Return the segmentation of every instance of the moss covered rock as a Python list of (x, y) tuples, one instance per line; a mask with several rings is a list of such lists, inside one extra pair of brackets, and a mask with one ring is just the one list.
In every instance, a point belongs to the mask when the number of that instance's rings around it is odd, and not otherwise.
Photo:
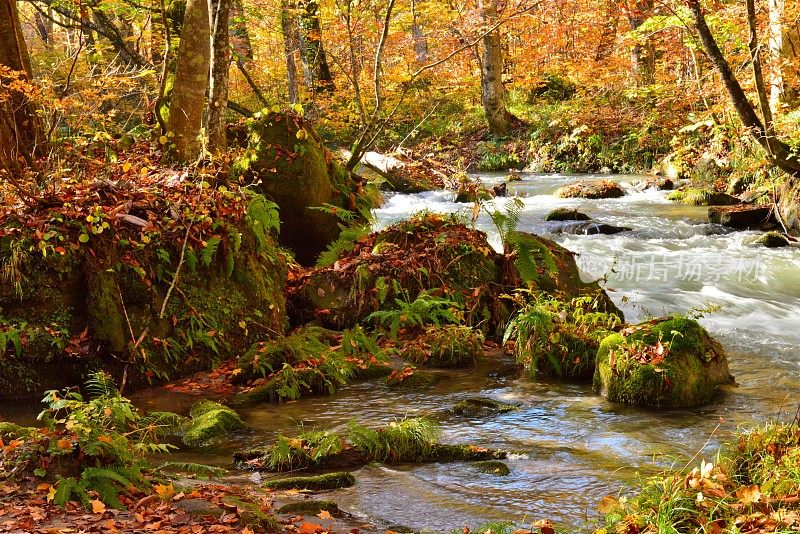
[(788, 246), (790, 243), (788, 239), (783, 233), (772, 231), (761, 235), (761, 236), (754, 240), (753, 243), (769, 248), (778, 248)]
[(681, 317), (674, 317), (642, 323), (606, 337), (601, 343), (598, 351), (594, 382), (595, 389), (611, 401), (653, 408), (671, 408), (696, 406), (708, 403), (713, 397), (718, 385), (732, 382), (725, 353), (721, 346), (696, 321)]
[(330, 490), (349, 487), (353, 486), (356, 481), (353, 475), (347, 472), (335, 472), (312, 476), (304, 476), (285, 478), (270, 480), (265, 483), (265, 488), (276, 490), (300, 490), (317, 491)]
[(318, 255), (339, 236), (340, 230), (338, 216), (323, 208), (327, 206), (346, 209), (357, 213), (377, 206), (380, 196), (376, 189), (346, 169), (324, 145), (309, 123), (299, 116), (286, 113), (267, 112), (258, 114), (247, 122), (250, 131), (248, 149), (232, 168), (233, 175), (255, 183), (255, 189), (279, 205), (281, 220), (280, 243), (293, 251), (301, 264), (313, 265)]
[(190, 411), (191, 418), (182, 428), (182, 439), (185, 444), (191, 447), (197, 447), (206, 445), (212, 441), (233, 431), (244, 429), (246, 425), (235, 411), (228, 407), (213, 401), (205, 400), (193, 405)]
[[(82, 383), (90, 370), (103, 369), (118, 378), (126, 369), (129, 388), (157, 379), (174, 378), (208, 368), (222, 358), (241, 353), (257, 339), (264, 339), (284, 330), (286, 322), (284, 287), (287, 265), (271, 234), (278, 220), (273, 205), (244, 191), (205, 192), (205, 204), (185, 208), (191, 217), (202, 211), (207, 222), (186, 228), (183, 219), (173, 219), (157, 213), (175, 213), (165, 200), (178, 193), (161, 184), (140, 191), (148, 200), (132, 201), (141, 216), (153, 211), (153, 224), (136, 215), (117, 212), (119, 200), (73, 219), (61, 214), (49, 224), (52, 240), (73, 246), (55, 246), (37, 240), (40, 234), (14, 220), (0, 220), (0, 264), (14, 265), (12, 283), (0, 285), (0, 331), (7, 339), (0, 362), (0, 398), (23, 397)], [(143, 234), (141, 224), (149, 224)], [(177, 284), (172, 282), (179, 269)]]
[(262, 507), (255, 503), (246, 501), (230, 495), (223, 498), (223, 503), (230, 507), (235, 507), (239, 520), (239, 524), (243, 526), (262, 529), (268, 532), (279, 532), (280, 526), (273, 515), (265, 511)]
[(671, 193), (666, 197), (670, 200), (676, 201), (686, 205), (703, 206), (726, 206), (739, 204), (741, 201), (737, 198), (728, 194), (709, 189), (691, 188), (682, 188)]
[[(336, 265), (314, 270), (290, 282), (288, 290), (291, 313), (297, 324), (317, 318), (324, 326), (337, 329), (351, 327), (376, 310), (393, 308), (398, 298), (412, 301), (424, 290), (454, 298), (462, 298), (474, 312), (475, 323), (481, 321), (488, 308), (494, 306), (497, 296), (488, 291), (497, 279), (499, 256), (488, 243), (486, 234), (468, 227), (454, 217), (435, 214), (425, 214), (396, 224), (358, 241), (353, 249), (341, 255)], [(476, 294), (475, 288), (483, 288)]]
[(608, 199), (615, 198), (619, 198), (625, 195), (624, 191), (619, 184), (610, 180), (595, 180), (593, 181), (581, 181), (558, 189), (555, 194), (557, 197), (564, 198)]
[(438, 368), (462, 368), (472, 366), (483, 353), (483, 345), (484, 337), (482, 333), (468, 326), (450, 325), (429, 327), (421, 336), (417, 336), (403, 343), (400, 352), (400, 356), (407, 360), (417, 364)]
[(709, 222), (737, 229), (768, 229), (773, 226), (773, 215), (771, 206), (745, 205), (736, 205), (738, 206), (710, 207), (708, 211)]
[(576, 209), (564, 208), (557, 208), (550, 211), (545, 217), (545, 221), (586, 221), (591, 220), (589, 216), (580, 212)]

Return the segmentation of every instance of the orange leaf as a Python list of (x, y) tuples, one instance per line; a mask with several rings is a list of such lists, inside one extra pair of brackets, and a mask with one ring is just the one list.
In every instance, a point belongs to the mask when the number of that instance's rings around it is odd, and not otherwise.
[(105, 504), (101, 501), (97, 499), (91, 501), (92, 511), (95, 514), (101, 514), (105, 512), (106, 508)]
[(323, 531), (324, 530), (322, 526), (318, 524), (310, 523), (307, 522), (300, 525), (298, 532), (301, 534), (315, 534), (319, 531)]
[(322, 510), (316, 515), (321, 519), (333, 519), (333, 516), (326, 510)]

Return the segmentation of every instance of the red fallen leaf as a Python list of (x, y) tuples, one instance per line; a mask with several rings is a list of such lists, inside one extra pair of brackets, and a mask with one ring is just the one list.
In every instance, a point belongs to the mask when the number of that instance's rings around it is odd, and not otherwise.
[(307, 522), (300, 525), (298, 532), (301, 534), (315, 534), (318, 532), (322, 532), (324, 529), (320, 524), (310, 523)]

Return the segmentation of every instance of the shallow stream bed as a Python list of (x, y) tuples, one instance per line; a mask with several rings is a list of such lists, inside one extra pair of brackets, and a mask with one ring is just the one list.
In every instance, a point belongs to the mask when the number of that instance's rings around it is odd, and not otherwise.
[[(546, 517), (571, 531), (588, 530), (587, 522), (597, 518), (596, 505), (603, 496), (623, 491), (639, 477), (671, 465), (683, 466), (699, 451), (711, 456), (737, 426), (758, 424), (794, 413), (800, 392), (800, 249), (765, 249), (747, 244), (757, 233), (731, 231), (705, 222), (706, 208), (690, 208), (666, 201), (665, 192), (630, 190), (624, 198), (609, 200), (558, 199), (551, 195), (555, 189), (580, 177), (561, 175), (522, 175), (523, 181), (509, 184), (509, 193), (521, 196), (525, 206), (519, 229), (551, 237), (579, 255), (578, 262), (587, 279), (607, 277), (604, 284), (629, 321), (715, 305), (721, 307), (700, 320), (725, 345), (737, 383), (709, 406), (692, 410), (654, 412), (611, 404), (594, 395), (589, 385), (566, 385), (531, 381), (513, 372), (512, 362), (482, 361), (475, 369), (447, 372), (449, 379), (424, 392), (398, 392), (376, 383), (353, 384), (333, 396), (246, 408), (241, 414), (253, 431), (220, 448), (178, 455), (183, 459), (227, 466), (234, 449), (259, 443), (276, 434), (315, 429), (343, 430), (350, 419), (375, 426), (408, 416), (432, 414), (442, 423), (442, 442), (473, 444), (513, 451), (507, 463), (512, 473), (504, 478), (482, 473), (469, 463), (395, 467), (369, 466), (356, 472), (357, 486), (327, 495), (348, 512), (383, 527), (396, 526), (443, 531), (504, 519), (524, 524)], [(471, 213), (472, 205), (454, 203), (452, 192), (431, 192), (414, 195), (393, 195), (375, 215), (381, 227), (421, 210)], [(558, 233), (564, 223), (544, 222), (545, 213), (556, 207), (575, 207), (601, 222), (633, 229), (611, 236), (577, 236)], [(474, 419), (454, 417), (447, 410), (460, 400), (477, 394), (520, 404), (520, 411)], [(137, 395), (135, 401), (144, 408), (179, 409), (188, 399), (158, 390)], [(483, 213), (476, 224), (490, 234), (494, 245), (500, 246), (489, 217)], [(627, 185), (638, 177), (612, 177)], [(495, 199), (497, 210), (512, 199)]]

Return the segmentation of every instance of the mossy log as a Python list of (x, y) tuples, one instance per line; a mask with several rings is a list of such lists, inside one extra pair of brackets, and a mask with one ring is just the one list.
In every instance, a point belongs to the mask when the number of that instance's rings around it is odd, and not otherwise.
[(191, 419), (185, 423), (181, 430), (182, 442), (191, 447), (198, 447), (207, 445), (217, 438), (224, 436), (233, 431), (243, 429), (247, 427), (238, 414), (231, 408), (210, 400), (205, 400), (197, 403), (191, 407), (190, 413)]
[(319, 475), (309, 476), (302, 476), (269, 480), (264, 485), (266, 488), (276, 490), (298, 490), (317, 491), (330, 490), (344, 488), (353, 486), (356, 482), (355, 476), (347, 472), (334, 472)]

